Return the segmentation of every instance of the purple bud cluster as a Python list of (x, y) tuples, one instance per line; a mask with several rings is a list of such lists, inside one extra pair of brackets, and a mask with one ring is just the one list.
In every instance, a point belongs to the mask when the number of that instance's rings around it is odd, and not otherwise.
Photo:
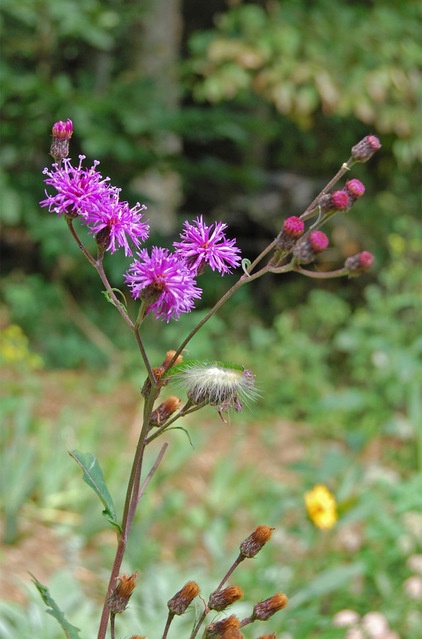
[(236, 240), (227, 238), (225, 232), (227, 225), (220, 221), (208, 226), (200, 215), (191, 223), (186, 221), (179, 241), (173, 244), (173, 252), (154, 246), (150, 252), (140, 246), (149, 237), (149, 225), (143, 218), (146, 207), (138, 203), (133, 206), (120, 198), (120, 189), (110, 184), (110, 179), (102, 176), (98, 169), (99, 162), (95, 161), (89, 169), (83, 166), (84, 155), (79, 156), (79, 164), (75, 166), (67, 157), (68, 145), (73, 132), (72, 120), (56, 122), (52, 128), (56, 163), (50, 168), (44, 168), (45, 184), (54, 188), (54, 194), (45, 191), (46, 197), (39, 204), (60, 216), (64, 215), (68, 220), (78, 219), (95, 238), (100, 256), (106, 251), (113, 253), (123, 247), (126, 256), (133, 256), (133, 246), (137, 256), (124, 276), (133, 297), (147, 304), (147, 313), (153, 312), (156, 317), (167, 321), (193, 309), (195, 299), (201, 297), (201, 290), (196, 284), (196, 279), (208, 266), (222, 275), (229, 273), (241, 264), (240, 250), (236, 245)]
[[(359, 179), (353, 178), (346, 181), (343, 188), (329, 192), (323, 192), (307, 211), (301, 217), (291, 216), (286, 219), (280, 232), (275, 241), (276, 250), (272, 259), (272, 266), (279, 267), (285, 263), (287, 256), (291, 254), (296, 264), (307, 264), (313, 261), (317, 255), (325, 251), (329, 243), (327, 236), (321, 231), (315, 229), (335, 213), (349, 211), (355, 202), (365, 194), (365, 186)], [(346, 168), (350, 168), (352, 162), (366, 162), (381, 146), (380, 142), (376, 136), (368, 135), (352, 148), (351, 160), (347, 163)], [(363, 252), (350, 258), (345, 265), (345, 271), (352, 275), (356, 275), (366, 271), (372, 266), (373, 256), (367, 252)], [(318, 220), (311, 229), (306, 233), (304, 220), (319, 213)]]

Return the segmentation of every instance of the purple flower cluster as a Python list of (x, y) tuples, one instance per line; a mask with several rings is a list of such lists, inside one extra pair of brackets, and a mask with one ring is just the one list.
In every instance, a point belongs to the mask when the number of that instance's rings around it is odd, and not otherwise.
[(120, 201), (120, 190), (109, 184), (109, 178), (103, 178), (97, 167), (99, 163), (95, 160), (91, 168), (85, 168), (81, 165), (86, 156), (80, 155), (78, 167), (73, 166), (70, 159), (65, 158), (60, 165), (55, 163), (52, 169), (44, 169), (44, 173), (47, 177), (44, 181), (48, 186), (53, 186), (56, 191), (55, 195), (49, 195), (46, 190), (46, 199), (40, 202), (42, 207), (48, 207), (49, 211), (72, 218), (79, 218), (81, 222), (89, 228), (89, 232), (96, 236), (97, 244), (103, 251), (108, 250), (113, 254), (118, 248), (123, 247), (126, 256), (133, 254), (128, 240), (137, 248), (147, 239), (149, 232), (149, 225), (142, 220), (144, 207), (138, 204), (131, 208), (127, 201)]
[(153, 311), (156, 317), (164, 319), (168, 322), (171, 318), (177, 319), (181, 313), (190, 311), (193, 307), (195, 299), (200, 297), (202, 291), (196, 285), (195, 278), (202, 274), (207, 264), (214, 270), (218, 270), (223, 275), (240, 264), (240, 249), (235, 246), (235, 240), (227, 239), (224, 232), (226, 225), (220, 222), (207, 226), (201, 215), (193, 223), (185, 222), (180, 242), (174, 242), (175, 253), (171, 253), (166, 249), (153, 247), (150, 256), (145, 248), (138, 253), (139, 259), (135, 260), (127, 272), (125, 277), (134, 298), (141, 298), (148, 306), (148, 312)]
[[(209, 226), (199, 216), (193, 223), (185, 222), (179, 241), (174, 243), (174, 254), (163, 248), (153, 247), (150, 254), (146, 249), (138, 250), (149, 234), (149, 225), (142, 219), (145, 206), (138, 203), (131, 208), (128, 202), (120, 200), (120, 189), (111, 185), (108, 177), (104, 178), (97, 169), (99, 162), (95, 161), (89, 169), (83, 166), (84, 155), (80, 155), (78, 166), (73, 166), (71, 160), (66, 158), (43, 171), (45, 184), (54, 188), (55, 194), (45, 193), (46, 197), (39, 204), (60, 216), (64, 215), (69, 219), (78, 218), (95, 237), (100, 254), (107, 250), (113, 253), (119, 248), (123, 248), (127, 257), (132, 255), (132, 244), (137, 251), (137, 256), (125, 274), (125, 280), (130, 287), (132, 296), (143, 301), (147, 308), (146, 313), (153, 312), (156, 317), (167, 321), (193, 309), (194, 301), (201, 296), (201, 289), (197, 287), (195, 278), (202, 273), (207, 265), (224, 275), (240, 264), (240, 250), (235, 245), (235, 240), (226, 238), (225, 231), (226, 225), (219, 221)], [(54, 124), (59, 133), (71, 135), (71, 120)]]

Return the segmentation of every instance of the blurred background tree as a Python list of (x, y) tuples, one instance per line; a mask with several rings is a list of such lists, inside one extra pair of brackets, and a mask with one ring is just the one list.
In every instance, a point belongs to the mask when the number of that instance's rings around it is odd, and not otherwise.
[[(352, 144), (371, 131), (380, 137), (384, 148), (370, 164), (359, 166), (353, 174), (364, 182), (368, 192), (349, 217), (339, 218), (331, 227), (331, 248), (326, 258), (332, 266), (363, 247), (376, 253), (378, 272), (389, 264), (388, 237), (395, 233), (409, 240), (420, 235), (418, 188), (422, 140), (421, 107), (422, 52), (418, 41), (422, 12), (419, 1), (385, 0), (331, 3), (327, 0), (288, 2), (274, 0), (251, 2), (214, 0), (204, 4), (186, 0), (109, 0), (103, 1), (3, 0), (1, 10), (2, 42), (2, 145), (0, 158), (2, 205), (3, 300), (10, 319), (21, 324), (52, 365), (95, 364), (110, 356), (110, 346), (98, 340), (93, 351), (78, 348), (69, 326), (69, 316), (89, 342), (95, 342), (94, 329), (101, 319), (102, 330), (119, 346), (118, 319), (112, 312), (105, 317), (90, 301), (100, 289), (88, 264), (83, 264), (76, 246), (70, 242), (65, 225), (39, 208), (38, 201), (43, 197), (42, 168), (48, 164), (49, 131), (54, 120), (71, 118), (75, 124), (70, 155), (81, 153), (101, 161), (101, 171), (124, 189), (126, 199), (147, 203), (156, 241), (172, 242), (183, 219), (202, 214), (210, 221), (222, 217), (251, 259), (277, 233), (285, 216), (300, 213), (312, 196), (348, 156)], [(235, 303), (268, 327), (282, 310), (303, 302), (313, 283), (293, 276), (283, 286), (270, 280), (260, 283)], [(362, 285), (377, 281), (376, 273), (345, 286), (338, 281), (317, 286), (336, 293), (354, 307), (362, 302)], [(120, 257), (108, 261), (113, 283), (121, 287), (121, 273), (128, 261)], [(221, 293), (226, 283), (205, 284), (203, 307)], [(412, 251), (408, 258), (412, 269), (419, 253)], [(40, 336), (49, 327), (48, 347)]]

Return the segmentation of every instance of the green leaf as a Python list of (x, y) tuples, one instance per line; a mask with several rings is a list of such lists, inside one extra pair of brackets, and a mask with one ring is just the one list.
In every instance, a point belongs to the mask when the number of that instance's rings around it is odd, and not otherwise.
[(43, 601), (48, 606), (46, 612), (56, 619), (63, 629), (67, 638), (70, 639), (80, 639), (80, 629), (68, 622), (65, 618), (64, 614), (51, 596), (47, 587), (42, 584), (30, 573), (34, 584), (39, 592)]
[(76, 450), (69, 452), (70, 456), (76, 461), (83, 471), (83, 480), (93, 489), (100, 499), (104, 507), (103, 514), (106, 519), (121, 532), (121, 527), (117, 521), (116, 514), (112, 498), (107, 488), (102, 471), (95, 456), (90, 453), (82, 453)]

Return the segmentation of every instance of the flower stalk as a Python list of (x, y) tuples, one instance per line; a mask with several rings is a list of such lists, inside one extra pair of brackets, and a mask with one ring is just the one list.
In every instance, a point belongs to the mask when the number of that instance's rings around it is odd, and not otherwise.
[[(144, 455), (147, 446), (174, 425), (176, 421), (208, 405), (214, 406), (222, 417), (227, 410), (241, 411), (243, 404), (256, 396), (253, 373), (247, 369), (214, 362), (181, 364), (182, 354), (192, 339), (202, 328), (241, 287), (267, 274), (283, 274), (293, 272), (315, 279), (358, 276), (373, 265), (373, 256), (365, 250), (347, 258), (343, 267), (327, 272), (304, 268), (328, 248), (329, 239), (320, 229), (334, 214), (347, 212), (364, 193), (366, 187), (357, 179), (348, 179), (342, 189), (332, 191), (335, 184), (358, 162), (366, 162), (380, 147), (379, 139), (372, 135), (367, 136), (352, 148), (351, 156), (300, 216), (292, 215), (286, 218), (277, 237), (251, 262), (242, 257), (235, 240), (226, 236), (227, 225), (222, 222), (206, 223), (202, 215), (191, 222), (185, 221), (180, 237), (171, 249), (154, 246), (148, 249), (142, 247), (149, 234), (149, 225), (143, 218), (146, 207), (138, 203), (133, 206), (121, 199), (121, 191), (98, 171), (98, 160), (89, 169), (83, 166), (84, 156), (79, 156), (79, 164), (74, 166), (68, 156), (70, 139), (73, 133), (73, 122), (69, 119), (53, 125), (51, 152), (56, 162), (52, 168), (44, 170), (45, 184), (56, 190), (39, 204), (59, 217), (64, 217), (71, 235), (88, 261), (95, 269), (105, 288), (106, 297), (115, 307), (134, 335), (147, 375), (142, 391), (144, 399), (143, 418), (128, 480), (120, 530), (117, 536), (117, 546), (99, 624), (98, 639), (105, 639), (110, 621), (111, 638), (114, 639), (116, 615), (123, 612), (136, 584), (136, 575), (119, 575), (139, 502), (163, 459), (168, 445), (164, 442), (152, 467), (144, 477)], [(176, 349), (168, 352), (161, 366), (153, 368), (144, 343), (143, 328), (148, 316), (169, 323), (192, 310), (202, 293), (198, 280), (207, 267), (223, 276), (242, 266), (242, 274), (187, 335)], [(246, 559), (254, 557), (270, 539), (273, 529), (268, 526), (259, 526), (240, 546), (240, 552), (214, 591), (193, 629), (189, 639), (195, 639), (210, 609), (221, 611), (243, 594), (237, 586), (224, 586), (237, 567)], [(240, 622), (234, 615), (205, 628), (204, 638), (241, 637), (240, 628), (257, 620), (266, 620), (288, 603), (284, 593), (277, 594), (255, 605), (252, 615)], [(104, 268), (106, 253), (114, 254), (119, 248), (134, 259), (123, 277), (133, 298), (140, 303), (135, 322), (110, 284)], [(310, 492), (306, 497), (308, 510), (315, 525), (327, 528), (335, 519), (333, 502), (328, 494)], [(163, 636), (166, 639), (175, 616), (182, 614), (200, 592), (196, 582), (188, 582), (168, 603), (168, 614)], [(181, 409), (182, 400), (174, 395), (164, 400), (160, 399), (161, 390), (172, 380), (179, 379), (187, 398)], [(94, 237), (98, 252), (96, 260), (88, 251), (75, 228), (76, 219)], [(315, 222), (306, 229), (304, 224), (314, 216)], [(325, 518), (320, 514), (321, 503), (325, 508)]]

